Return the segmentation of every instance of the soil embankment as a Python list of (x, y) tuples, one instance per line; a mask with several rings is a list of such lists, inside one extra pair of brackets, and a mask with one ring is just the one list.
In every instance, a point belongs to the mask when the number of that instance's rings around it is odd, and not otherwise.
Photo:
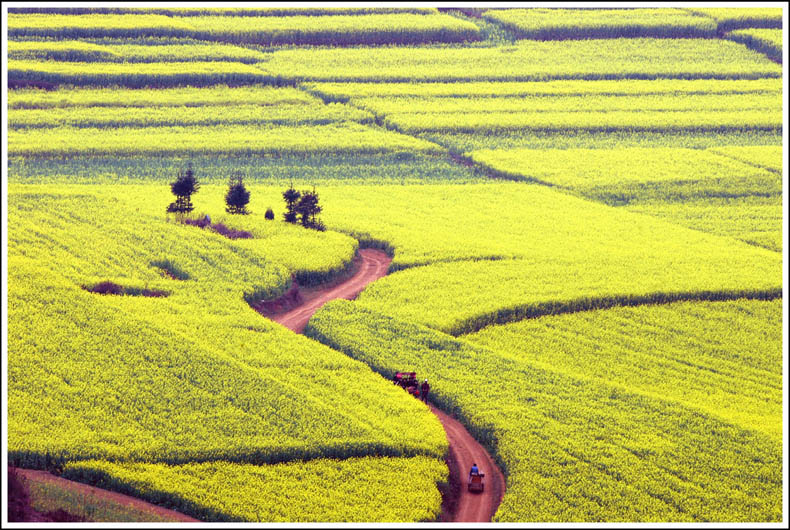
[[(452, 504), (454, 513), (443, 515), (453, 522), (490, 522), (503, 497), (505, 489), (505, 480), (503, 475), (487, 452), (466, 430), (461, 423), (435, 407), (430, 406), (431, 411), (439, 418), (445, 430), (450, 447), (450, 483), (460, 490), (449, 493), (454, 497)], [(386, 275), (391, 259), (383, 252), (371, 249), (364, 249), (359, 252), (363, 261), (354, 275), (345, 282), (323, 290), (314, 290), (310, 299), (303, 304), (272, 319), (298, 333), (302, 332), (310, 317), (325, 303), (338, 298), (353, 299), (371, 282)], [(466, 488), (468, 472), (474, 462), (485, 476), (484, 492), (479, 493), (470, 493)]]

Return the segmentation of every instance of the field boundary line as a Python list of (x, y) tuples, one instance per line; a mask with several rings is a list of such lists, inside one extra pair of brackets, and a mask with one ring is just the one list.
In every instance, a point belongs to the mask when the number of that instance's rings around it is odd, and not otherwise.
[(658, 292), (642, 295), (615, 295), (558, 302), (544, 302), (512, 306), (473, 317), (455, 325), (450, 330), (436, 329), (457, 338), (478, 331), (488, 326), (505, 324), (542, 317), (621, 307), (652, 305), (661, 305), (676, 302), (701, 301), (715, 302), (742, 299), (768, 301), (783, 298), (782, 286), (773, 289), (734, 291), (667, 292)]
[(723, 152), (717, 151), (710, 151), (717, 155), (722, 156), (735, 161), (743, 163), (756, 168), (766, 170), (771, 172), (780, 176), (782, 175), (782, 171), (773, 168), (768, 166), (758, 164), (754, 162), (747, 160), (743, 158), (738, 158), (732, 155)]
[[(55, 475), (47, 471), (22, 468), (10, 468), (15, 470), (27, 484), (28, 488), (30, 483), (34, 482), (49, 484), (87, 497), (94, 501), (110, 501), (116, 503), (120, 506), (151, 513), (152, 515), (168, 519), (166, 522), (182, 522), (193, 523), (201, 521), (183, 512), (169, 508), (156, 503), (156, 492), (152, 492), (149, 500), (112, 489), (106, 489), (90, 483), (78, 481)], [(103, 522), (91, 520), (87, 522)]]

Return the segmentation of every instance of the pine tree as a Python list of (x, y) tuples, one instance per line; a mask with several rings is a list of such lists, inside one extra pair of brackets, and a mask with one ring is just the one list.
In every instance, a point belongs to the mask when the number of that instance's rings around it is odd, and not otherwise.
[(286, 211), (284, 215), (284, 221), (291, 223), (296, 223), (297, 219), (297, 215), (296, 206), (301, 196), (300, 192), (296, 191), (291, 183), (289, 189), (282, 194), (286, 204)]
[(296, 212), (301, 216), (301, 224), (306, 228), (323, 229), (323, 223), (315, 218), (322, 211), (322, 207), (318, 204), (319, 198), (314, 187), (312, 191), (306, 190), (301, 193), (301, 198), (295, 208)]
[(177, 178), (171, 185), (171, 191), (176, 196), (176, 200), (168, 205), (167, 212), (188, 213), (194, 209), (191, 200), (191, 196), (199, 190), (200, 186), (195, 175), (190, 161), (185, 172), (179, 171)]
[(250, 213), (246, 207), (250, 199), (250, 194), (244, 185), (242, 177), (239, 174), (238, 176), (230, 178), (228, 190), (225, 195), (226, 211), (231, 214), (246, 214)]

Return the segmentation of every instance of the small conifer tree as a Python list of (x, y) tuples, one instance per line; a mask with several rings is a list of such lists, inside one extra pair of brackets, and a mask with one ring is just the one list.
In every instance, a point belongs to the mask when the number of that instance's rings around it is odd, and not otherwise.
[(297, 219), (297, 215), (296, 206), (302, 194), (293, 188), (292, 182), (289, 189), (283, 192), (283, 197), (286, 203), (286, 211), (284, 215), (284, 221), (291, 223), (296, 223)]
[(178, 173), (177, 179), (171, 183), (171, 191), (176, 196), (176, 200), (168, 205), (167, 212), (172, 212), (184, 214), (192, 211), (194, 207), (191, 201), (191, 196), (199, 190), (200, 186), (195, 176), (191, 162), (189, 162), (186, 171)]
[(228, 190), (225, 195), (226, 211), (231, 214), (246, 214), (251, 213), (246, 209), (250, 199), (250, 194), (243, 183), (242, 175), (238, 175), (230, 178)]
[(323, 223), (315, 217), (322, 211), (322, 207), (318, 204), (319, 198), (314, 187), (312, 191), (306, 190), (301, 193), (301, 197), (295, 208), (296, 212), (301, 216), (300, 221), (305, 228), (309, 228), (323, 230)]

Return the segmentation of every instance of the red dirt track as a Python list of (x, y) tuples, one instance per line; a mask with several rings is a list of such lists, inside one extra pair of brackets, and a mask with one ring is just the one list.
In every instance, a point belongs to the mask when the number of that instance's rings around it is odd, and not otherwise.
[[(452, 522), (490, 522), (502, 500), (505, 489), (505, 480), (503, 475), (484, 448), (469, 434), (460, 422), (433, 406), (430, 406), (431, 411), (438, 416), (443, 426), (458, 469), (450, 472), (456, 472), (459, 477), (461, 485), (460, 497), (457, 502), (453, 516)], [(477, 464), (479, 471), (485, 474), (484, 480), (485, 484), (483, 492), (479, 493), (468, 492), (467, 485), (468, 474), (473, 463)]]
[(356, 273), (347, 280), (322, 292), (316, 297), (285, 313), (272, 317), (273, 320), (297, 333), (301, 333), (312, 315), (327, 302), (336, 299), (353, 299), (371, 282), (386, 275), (389, 265), (392, 259), (383, 252), (372, 249), (363, 249), (358, 252), (363, 260)]
[[(200, 521), (178, 512), (163, 508), (139, 499), (108, 490), (101, 489), (81, 483), (68, 480), (51, 474), (45, 471), (16, 468), (16, 473), (21, 477), (30, 481), (42, 481), (51, 483), (63, 489), (82, 495), (88, 499), (94, 499), (98, 501), (107, 500), (140, 511), (146, 512), (171, 521), (184, 522), (200, 522)], [(31, 517), (31, 522), (47, 522), (47, 520), (37, 521), (35, 517)]]
[[(484, 448), (473, 438), (459, 422), (437, 408), (430, 406), (431, 411), (439, 418), (445, 430), (453, 458), (450, 460), (457, 463), (457, 469), (449, 470), (457, 477), (461, 487), (454, 511), (451, 515), (452, 522), (490, 522), (502, 499), (505, 489), (505, 478)], [(371, 249), (359, 250), (363, 262), (357, 272), (347, 281), (319, 293), (316, 297), (285, 313), (272, 318), (295, 332), (301, 333), (312, 315), (325, 303), (337, 298), (352, 299), (360, 293), (368, 283), (386, 275), (391, 259), (383, 252)], [(484, 492), (471, 494), (466, 487), (469, 470), (474, 462), (485, 476)]]

